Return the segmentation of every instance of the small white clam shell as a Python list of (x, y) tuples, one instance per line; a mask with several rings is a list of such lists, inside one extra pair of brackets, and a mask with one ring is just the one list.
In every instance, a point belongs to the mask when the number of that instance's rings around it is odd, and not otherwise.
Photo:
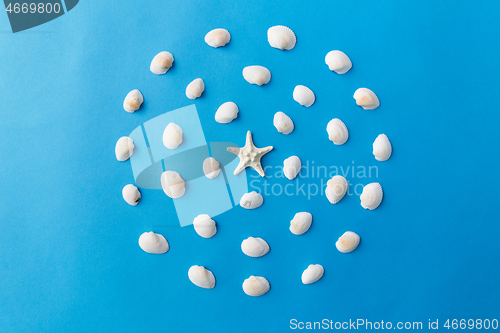
[(216, 233), (217, 231), (216, 224), (214, 220), (210, 218), (210, 216), (206, 214), (201, 214), (196, 217), (193, 221), (193, 225), (195, 230), (198, 234), (199, 235), (204, 238), (209, 238), (213, 237)]
[(360, 88), (355, 91), (353, 97), (356, 101), (356, 104), (362, 107), (366, 110), (371, 110), (377, 108), (380, 104), (379, 100), (375, 93), (369, 89), (365, 88)]
[(332, 179), (328, 180), (327, 185), (325, 192), (326, 196), (330, 203), (335, 204), (339, 202), (345, 195), (347, 191), (348, 187), (348, 182), (344, 177), (340, 175), (335, 175)]
[(299, 103), (300, 104), (306, 107), (310, 107), (315, 101), (315, 96), (311, 89), (305, 86), (301, 85), (297, 85), (294, 89), (293, 94), (293, 99)]
[(140, 202), (141, 198), (141, 194), (138, 188), (132, 184), (127, 184), (122, 190), (122, 195), (124, 200), (130, 205), (135, 206)]
[(261, 257), (268, 253), (270, 249), (270, 248), (267, 242), (261, 238), (258, 238), (250, 237), (246, 239), (241, 243), (241, 248), (244, 254), (251, 257)]
[(283, 170), (285, 177), (289, 179), (289, 180), (293, 180), (298, 174), (300, 171), (302, 166), (301, 164), (301, 160), (296, 156), (292, 156), (284, 160), (284, 165)]
[(246, 209), (254, 209), (260, 207), (263, 203), (263, 196), (259, 193), (252, 191), (252, 192), (244, 194), (241, 199), (240, 202), (240, 206)]
[(125, 161), (129, 159), (133, 154), (133, 153), (135, 146), (133, 140), (129, 137), (124, 136), (120, 138), (117, 142), (115, 146), (115, 154), (118, 161)]
[(307, 212), (300, 212), (295, 214), (294, 218), (291, 220), (290, 224), (290, 228), (289, 228), (292, 233), (296, 235), (301, 235), (308, 231), (312, 223), (312, 214), (311, 214)]
[(173, 56), (170, 52), (164, 51), (156, 55), (153, 59), (151, 63), (150, 68), (151, 72), (158, 75), (165, 74), (172, 66), (174, 61), (174, 57)]
[(168, 197), (175, 199), (182, 197), (185, 193), (185, 182), (180, 175), (180, 174), (174, 171), (166, 171), (161, 174), (161, 185), (164, 192)]
[(182, 143), (183, 139), (183, 132), (180, 126), (174, 123), (169, 123), (166, 127), (163, 134), (163, 144), (169, 149), (176, 149)]
[(210, 179), (214, 179), (215, 178), (219, 175), (220, 171), (220, 164), (216, 159), (212, 157), (209, 157), (204, 160), (203, 165), (203, 171), (206, 177)]
[(191, 282), (197, 286), (203, 288), (207, 289), (211, 289), (215, 287), (215, 282), (216, 284), (215, 278), (212, 272), (204, 267), (202, 266), (194, 265), (190, 267), (188, 272), (188, 276)]
[(230, 122), (235, 119), (238, 115), (239, 110), (237, 105), (233, 102), (226, 102), (219, 107), (215, 115), (215, 120), (219, 123), (225, 124)]
[(205, 35), (205, 42), (210, 46), (216, 48), (224, 46), (228, 43), (230, 42), (231, 36), (229, 32), (225, 29), (219, 28), (218, 29), (214, 29), (209, 32)]
[(205, 86), (204, 81), (200, 78), (198, 78), (189, 83), (186, 89), (186, 95), (188, 98), (193, 100), (201, 96), (205, 88)]
[(283, 112), (279, 111), (274, 115), (273, 124), (279, 132), (286, 135), (291, 133), (294, 129), (294, 124), (291, 118)]
[(392, 146), (388, 138), (385, 134), (380, 134), (375, 140), (373, 144), (373, 154), (378, 161), (385, 161), (389, 159), (392, 153)]
[(270, 288), (270, 285), (267, 279), (263, 277), (255, 276), (250, 276), (248, 279), (244, 280), (243, 285), (243, 290), (247, 295), (252, 296), (261, 296), (268, 292)]
[(348, 56), (343, 52), (338, 50), (333, 50), (335, 51), (331, 51), (326, 55), (325, 60), (325, 62), (328, 66), (331, 71), (335, 71), (338, 74), (343, 74), (350, 70), (352, 67), (352, 63)]
[(360, 242), (360, 237), (356, 233), (349, 231), (347, 231), (340, 237), (336, 243), (336, 246), (339, 251), (343, 253), (347, 253), (351, 252), (357, 248)]
[(131, 91), (126, 95), (123, 105), (125, 111), (132, 113), (139, 109), (144, 100), (143, 96), (139, 90), (136, 89)]
[(266, 68), (262, 66), (248, 66), (243, 69), (243, 75), (246, 81), (252, 84), (255, 84), (261, 86), (264, 84), (266, 84), (270, 81), (271, 77), (271, 72)]
[(309, 265), (307, 269), (303, 272), (301, 279), (303, 284), (311, 284), (318, 281), (320, 279), (321, 279), (324, 273), (324, 269), (321, 265), (317, 264), (311, 264), (313, 265)]
[(383, 192), (382, 188), (380, 184), (375, 182), (376, 183), (371, 183), (366, 185), (363, 189), (363, 191), (360, 197), (361, 201), (361, 206), (366, 209), (373, 210), (377, 208), (380, 204), (383, 198)]
[(330, 140), (336, 145), (342, 145), (348, 140), (349, 134), (348, 130), (346, 126), (340, 119), (336, 118), (330, 121), (327, 126), (327, 132)]
[(155, 254), (161, 254), (166, 253), (169, 249), (169, 245), (167, 241), (164, 236), (155, 233), (151, 231), (152, 232), (146, 232), (141, 235), (139, 239), (139, 245), (141, 249), (148, 253)]
[(268, 29), (267, 35), (269, 44), (273, 47), (282, 50), (292, 50), (296, 43), (296, 37), (293, 31), (289, 27), (278, 25), (280, 26), (274, 26)]

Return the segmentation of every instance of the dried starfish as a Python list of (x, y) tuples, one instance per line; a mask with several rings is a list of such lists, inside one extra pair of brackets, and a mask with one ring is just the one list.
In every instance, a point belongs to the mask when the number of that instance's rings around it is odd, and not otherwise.
[(228, 151), (235, 154), (240, 158), (240, 162), (234, 171), (234, 175), (236, 175), (249, 166), (253, 168), (258, 172), (260, 176), (264, 177), (265, 173), (261, 165), (260, 161), (261, 157), (273, 149), (273, 146), (262, 148), (257, 148), (253, 143), (252, 139), (252, 135), (250, 131), (247, 132), (246, 143), (243, 148), (228, 147), (227, 150)]

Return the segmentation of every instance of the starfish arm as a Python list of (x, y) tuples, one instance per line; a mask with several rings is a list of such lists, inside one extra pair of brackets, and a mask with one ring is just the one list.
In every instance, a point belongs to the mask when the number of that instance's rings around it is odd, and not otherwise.
[(259, 153), (263, 154), (262, 155), (266, 154), (272, 150), (273, 148), (273, 146), (267, 146), (269, 147), (261, 148), (259, 149)]
[(254, 146), (252, 138), (252, 135), (250, 131), (248, 131), (247, 134), (245, 147), (250, 146)]
[(245, 164), (241, 161), (240, 162), (236, 168), (233, 174), (236, 175), (240, 173), (240, 172), (246, 168)]
[(237, 155), (239, 155), (240, 149), (240, 148), (233, 147), (229, 147), (228, 146), (227, 151), (233, 153)]
[(258, 172), (261, 177), (265, 177), (265, 173), (260, 163), (256, 163), (258, 164), (253, 164), (252, 167)]

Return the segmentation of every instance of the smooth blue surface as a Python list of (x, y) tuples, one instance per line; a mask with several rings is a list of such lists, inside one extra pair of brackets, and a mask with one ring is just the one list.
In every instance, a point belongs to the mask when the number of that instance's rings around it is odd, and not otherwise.
[[(425, 328), (429, 320), (493, 318), (500, 314), (500, 227), (498, 215), (499, 156), (497, 95), (499, 90), (499, 2), (431, 1), (406, 2), (384, 1), (202, 1), (127, 1), (83, 1), (62, 17), (23, 33), (11, 34), (5, 11), (0, 14), (0, 90), (2, 94), (0, 117), (0, 332), (280, 332), (288, 330), (290, 318), (302, 321), (365, 319), (373, 321), (422, 321)], [(266, 196), (264, 206), (250, 212), (238, 207), (217, 217), (218, 233), (211, 239), (200, 238), (191, 227), (179, 228), (172, 201), (159, 190), (142, 190), (143, 201), (136, 207), (128, 206), (121, 197), (121, 188), (134, 180), (130, 164), (117, 162), (114, 155), (115, 141), (152, 117), (193, 103), (185, 97), (185, 86), (197, 77), (203, 77), (207, 90), (195, 102), (207, 142), (227, 141), (243, 145), (247, 129), (252, 131), (257, 147), (272, 145), (276, 148), (263, 159), (264, 166), (281, 166), (284, 159), (295, 154), (311, 166), (378, 166), (378, 177), (345, 176), (353, 185), (380, 181), (386, 197), (377, 211), (362, 210), (357, 194), (345, 198), (337, 205), (330, 205), (323, 195)], [(292, 27), (299, 39), (295, 48), (287, 53), (272, 48), (267, 43), (266, 30), (277, 23)], [(166, 255), (148, 255), (137, 246), (139, 235), (150, 230), (164, 234), (172, 247)], [(218, 283), (212, 291), (196, 287), (187, 279), (188, 268), (196, 263), (213, 270)], [(353, 61), (353, 69), (343, 76), (330, 72), (323, 61), (327, 51), (342, 49)], [(250, 235), (269, 241), (271, 253), (259, 259), (243, 256), (239, 243)], [(242, 80), (242, 68), (256, 64), (268, 67), (273, 74), (269, 84), (258, 88)], [(344, 146), (335, 146), (327, 139), (326, 124), (335, 116), (347, 123), (351, 136)], [(255, 299), (244, 294), (240, 285), (250, 275), (264, 276), (272, 283), (269, 293)], [(374, 111), (365, 111), (355, 105), (352, 95), (359, 86), (375, 90), (382, 104)], [(378, 134), (386, 133), (393, 144), (393, 155), (388, 162), (375, 162), (370, 146)], [(149, 73), (150, 60), (163, 49), (174, 53), (175, 64), (165, 76)], [(335, 240), (346, 230), (356, 231), (362, 240), (358, 250), (346, 255), (335, 250)], [(299, 210), (313, 213), (313, 227), (301, 237), (289, 233), (289, 222)], [(228, 28), (233, 38), (225, 48), (212, 49), (203, 42), (206, 32), (219, 27)], [(229, 125), (214, 122), (217, 107), (228, 100), (237, 103), (241, 114)], [(292, 100), (292, 90), (298, 83), (310, 87), (318, 98), (313, 106), (306, 109)], [(137, 87), (146, 98), (141, 110), (129, 115), (121, 108), (125, 95)], [(295, 121), (296, 131), (285, 137), (272, 126), (273, 114), (282, 110)], [(301, 272), (311, 263), (322, 263), (326, 274), (317, 284), (301, 285)], [(309, 176), (298, 183), (319, 185), (329, 177)], [(294, 183), (274, 176), (267, 179), (270, 185)]]

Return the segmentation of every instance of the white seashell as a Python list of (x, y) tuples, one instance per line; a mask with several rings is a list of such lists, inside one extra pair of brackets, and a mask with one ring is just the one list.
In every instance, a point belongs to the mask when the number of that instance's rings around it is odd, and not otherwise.
[(209, 157), (204, 160), (203, 165), (203, 171), (206, 177), (210, 179), (214, 179), (215, 178), (219, 175), (220, 171), (220, 164), (216, 159), (212, 157)]
[(123, 104), (124, 110), (130, 113), (132, 113), (139, 109), (144, 100), (143, 96), (139, 90), (135, 89), (135, 90), (130, 91), (126, 96)]
[(224, 46), (230, 41), (231, 37), (230, 33), (225, 29), (219, 28), (218, 29), (214, 29), (207, 33), (205, 37), (205, 42), (210, 46), (216, 48)]
[(186, 89), (186, 95), (188, 98), (193, 100), (201, 96), (205, 88), (205, 86), (204, 81), (200, 78), (198, 78), (189, 83)]
[(216, 224), (214, 220), (210, 218), (210, 216), (206, 214), (201, 214), (196, 217), (193, 221), (193, 225), (195, 230), (198, 234), (199, 235), (204, 238), (209, 238), (213, 237), (216, 233), (217, 231)]
[(243, 285), (243, 290), (247, 295), (252, 296), (259, 296), (263, 295), (269, 291), (270, 287), (270, 285), (267, 279), (263, 277), (255, 276), (250, 276), (248, 279), (244, 280)]
[(335, 51), (331, 51), (326, 55), (325, 60), (325, 62), (328, 66), (331, 71), (335, 71), (338, 74), (343, 74), (350, 70), (352, 67), (352, 63), (348, 56), (343, 52), (342, 51), (334, 50)]
[(360, 88), (355, 91), (353, 97), (356, 101), (356, 104), (362, 107), (366, 110), (371, 110), (377, 108), (380, 104), (378, 97), (376, 96), (374, 92), (366, 88)]
[(150, 67), (151, 72), (158, 75), (165, 74), (172, 66), (174, 61), (174, 57), (173, 56), (170, 52), (164, 51), (156, 55), (152, 61)]
[(252, 192), (244, 194), (241, 199), (240, 202), (240, 206), (247, 209), (254, 209), (260, 207), (263, 203), (263, 196), (259, 193), (252, 191)]
[(271, 77), (271, 72), (266, 68), (262, 66), (248, 66), (243, 69), (243, 75), (246, 81), (252, 84), (255, 84), (261, 86), (264, 84), (266, 84), (270, 81)]
[(291, 220), (290, 224), (290, 228), (289, 228), (292, 233), (296, 235), (301, 235), (308, 231), (311, 225), (312, 221), (312, 216), (310, 213), (306, 212), (300, 212), (295, 214), (294, 218)]
[(342, 145), (348, 140), (349, 134), (348, 130), (346, 126), (340, 119), (336, 118), (330, 121), (327, 126), (327, 132), (329, 136), (329, 140), (330, 140), (336, 145)]
[(211, 289), (215, 287), (215, 278), (212, 272), (204, 267), (202, 266), (194, 265), (190, 267), (188, 272), (188, 276), (191, 282), (197, 286), (203, 288), (207, 289)]
[(133, 154), (133, 151), (135, 147), (133, 140), (129, 137), (124, 136), (120, 138), (117, 142), (115, 146), (115, 154), (118, 161), (125, 161), (129, 159)]
[(140, 202), (141, 198), (141, 194), (137, 187), (132, 184), (127, 184), (122, 190), (122, 195), (125, 201), (130, 205), (135, 206)]
[(268, 253), (270, 249), (268, 243), (264, 240), (261, 238), (248, 237), (250, 238), (245, 239), (241, 244), (241, 248), (244, 254), (251, 257), (261, 257)]
[(336, 246), (339, 251), (343, 253), (347, 253), (351, 252), (357, 248), (360, 242), (360, 237), (356, 233), (349, 231), (347, 231), (340, 237), (336, 243)]
[(335, 175), (332, 179), (328, 180), (327, 185), (325, 192), (326, 196), (330, 203), (335, 204), (339, 202), (345, 195), (347, 191), (348, 187), (348, 182), (344, 177), (340, 175)]
[(375, 182), (376, 183), (371, 183), (365, 186), (362, 193), (360, 197), (361, 201), (361, 206), (366, 209), (373, 210), (377, 208), (380, 204), (382, 200), (383, 196), (383, 192), (382, 188), (380, 184)]
[(313, 265), (309, 265), (307, 269), (303, 271), (302, 278), (302, 283), (305, 284), (311, 284), (318, 281), (320, 279), (321, 279), (324, 273), (324, 269), (321, 265), (317, 264), (315, 265), (311, 264)]
[(181, 128), (181, 127), (174, 123), (169, 123), (165, 129), (163, 135), (163, 142), (165, 146), (169, 149), (176, 149), (182, 143), (183, 139), (183, 132)]
[(185, 193), (185, 182), (180, 175), (180, 174), (174, 171), (166, 171), (161, 174), (161, 185), (164, 192), (168, 197), (175, 199), (182, 197)]
[(293, 180), (298, 174), (300, 171), (302, 166), (301, 164), (301, 160), (296, 156), (292, 156), (284, 160), (284, 165), (283, 170), (285, 177), (289, 179), (289, 180)]
[(238, 115), (239, 110), (237, 105), (235, 103), (231, 102), (226, 102), (219, 107), (215, 115), (215, 120), (219, 123), (225, 124), (230, 122), (235, 119)]
[(169, 249), (169, 245), (167, 241), (164, 236), (155, 233), (151, 231), (152, 232), (146, 232), (141, 235), (139, 239), (139, 245), (141, 249), (148, 253), (155, 254), (161, 254), (166, 253)]
[(293, 99), (303, 106), (310, 107), (315, 101), (315, 96), (311, 89), (305, 86), (301, 85), (297, 85), (294, 89), (293, 94)]
[(380, 134), (375, 140), (373, 144), (373, 154), (378, 161), (385, 161), (389, 159), (392, 153), (392, 146), (388, 138), (385, 134)]
[(280, 111), (274, 115), (273, 124), (279, 132), (284, 134), (286, 135), (291, 133), (294, 129), (294, 124), (290, 117), (288, 116), (284, 113)]
[(296, 43), (296, 37), (293, 31), (289, 27), (278, 25), (280, 26), (274, 26), (268, 29), (267, 35), (269, 44), (273, 47), (282, 50), (292, 50)]

